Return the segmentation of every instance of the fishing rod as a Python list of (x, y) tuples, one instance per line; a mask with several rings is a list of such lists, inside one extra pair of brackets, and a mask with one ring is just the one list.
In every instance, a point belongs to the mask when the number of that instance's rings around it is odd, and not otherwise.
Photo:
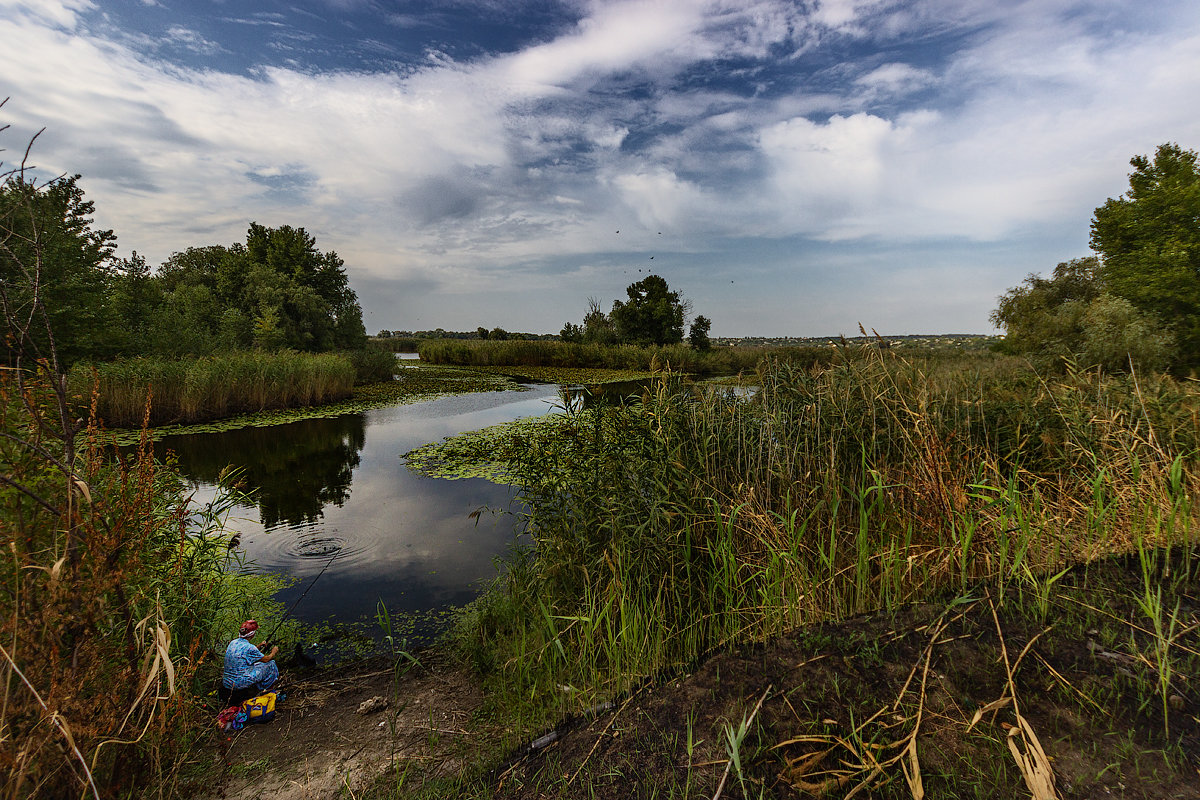
[(302, 594), (298, 597), (277, 622), (270, 632), (265, 638), (263, 642), (264, 645), (271, 643), (275, 633), (286, 619), (289, 617), (297, 606), (304, 598), (341, 552), (338, 551), (331, 556), (329, 560), (322, 569), (309, 584)]

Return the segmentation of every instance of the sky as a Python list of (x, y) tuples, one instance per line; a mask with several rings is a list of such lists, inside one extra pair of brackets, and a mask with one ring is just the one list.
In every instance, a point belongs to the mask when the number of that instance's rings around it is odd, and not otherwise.
[(187, 247), (242, 242), (249, 223), (303, 227), (343, 258), (369, 330), (476, 329), (555, 333), (568, 321), (580, 322), (591, 299), (607, 310), (632, 282), (657, 273), (712, 322), (713, 336), (816, 336), (856, 333), (860, 323), (883, 334), (988, 333), (997, 297), (1032, 273), (1087, 254), (1093, 209), (1128, 189), (1129, 159), (1169, 141), (1200, 150), (1200, 4), (1192, 0), (736, 0), (0, 0), (0, 126), (0, 158), (12, 165), (39, 129), (29, 161), (44, 175), (79, 173), (98, 226), (115, 230), (122, 257), (136, 250), (155, 265)]

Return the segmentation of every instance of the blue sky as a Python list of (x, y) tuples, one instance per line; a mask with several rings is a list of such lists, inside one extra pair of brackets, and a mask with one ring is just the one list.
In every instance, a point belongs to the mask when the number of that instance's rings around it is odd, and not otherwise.
[(0, 121), (7, 161), (43, 126), (32, 160), (46, 173), (79, 173), (101, 226), (116, 230), (123, 256), (136, 249), (156, 265), (178, 249), (243, 240), (248, 223), (303, 226), (344, 258), (369, 330), (490, 327), (550, 333), (582, 317), (590, 297), (608, 308), (628, 284), (655, 271), (712, 320), (714, 336), (856, 333), (859, 321), (884, 333), (987, 332), (996, 297), (1027, 275), (1086, 254), (1091, 211), (1127, 187), (1128, 159), (1169, 141), (1200, 149), (1200, 3), (1181, 2), (937, 0), (671, 0), (612, 2), (577, 0), (295, 0), (0, 0)]

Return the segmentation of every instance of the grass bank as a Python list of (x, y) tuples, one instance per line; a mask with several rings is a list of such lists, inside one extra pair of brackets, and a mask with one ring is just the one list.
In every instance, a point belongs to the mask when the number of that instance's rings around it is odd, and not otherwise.
[(653, 371), (670, 370), (700, 375), (729, 375), (753, 370), (767, 354), (805, 366), (832, 363), (839, 359), (839, 348), (828, 347), (744, 348), (727, 347), (701, 351), (685, 345), (650, 347), (572, 343), (558, 341), (490, 340), (422, 340), (418, 351), (423, 362), (469, 366), (534, 366), (564, 368), (596, 368), (631, 371)]
[(96, 389), (96, 411), (108, 427), (139, 427), (149, 411), (149, 424), (184, 423), (223, 418), (249, 412), (329, 403), (349, 396), (355, 383), (355, 367), (345, 355), (249, 351), (182, 360), (141, 357), (87, 366), (77, 366), (70, 375), (70, 391), (84, 405)]
[[(1162, 377), (1115, 377), (1083, 372), (1045, 381), (1017, 360), (995, 357), (904, 359), (865, 348), (825, 367), (805, 368), (785, 359), (768, 359), (759, 369), (760, 392), (748, 399), (713, 390), (699, 395), (673, 377), (632, 406), (568, 413), (557, 427), (524, 429), (507, 450), (530, 508), (529, 529), (536, 546), (513, 557), (504, 576), (464, 619), (458, 643), (490, 685), (494, 702), (517, 731), (527, 732), (616, 696), (652, 677), (738, 644), (762, 640), (801, 626), (969, 591), (985, 583), (1001, 595), (1016, 587), (1029, 610), (1044, 607), (1063, 568), (1113, 554), (1195, 541), (1199, 396), (1194, 386)], [(1151, 663), (1162, 664), (1177, 615), (1160, 603), (1152, 582), (1143, 601), (1157, 609), (1160, 651), (1140, 651)]]

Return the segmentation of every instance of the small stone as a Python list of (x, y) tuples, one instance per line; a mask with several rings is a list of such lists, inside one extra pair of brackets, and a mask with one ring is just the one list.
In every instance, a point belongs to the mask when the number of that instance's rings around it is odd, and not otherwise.
[(1179, 711), (1183, 711), (1186, 704), (1184, 698), (1177, 694), (1173, 694), (1168, 697), (1168, 703), (1172, 709)]
[(355, 713), (362, 715), (379, 712), (387, 708), (388, 702), (383, 696), (375, 696), (360, 704)]

